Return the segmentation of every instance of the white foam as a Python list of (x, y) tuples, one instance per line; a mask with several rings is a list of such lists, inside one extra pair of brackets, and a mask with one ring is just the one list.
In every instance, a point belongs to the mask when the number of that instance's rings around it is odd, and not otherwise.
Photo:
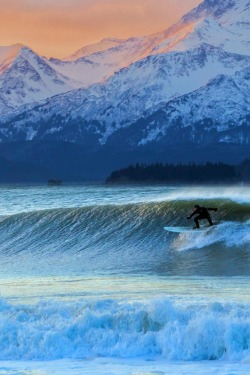
[(120, 358), (130, 358), (147, 357), (152, 359), (161, 357), (171, 361), (196, 361), (221, 359), (233, 361), (239, 361), (248, 360), (250, 356), (250, 306), (246, 304), (227, 303), (191, 304), (184, 304), (178, 305), (165, 298), (142, 301), (124, 301), (107, 300), (88, 302), (81, 301), (75, 302), (56, 302), (52, 301), (42, 302), (35, 305), (11, 305), (2, 300), (0, 304), (0, 360), (52, 360), (65, 358), (80, 359), (98, 356)]
[(250, 221), (244, 223), (234, 222), (226, 222), (213, 227), (206, 231), (200, 231), (188, 233), (180, 234), (178, 238), (174, 242), (174, 248), (180, 251), (195, 249), (201, 249), (212, 245), (216, 243), (223, 243), (227, 249), (238, 247), (250, 244)]
[(177, 188), (169, 192), (165, 196), (161, 196), (161, 200), (171, 201), (180, 200), (195, 200), (222, 199), (229, 200), (233, 202), (240, 203), (250, 203), (250, 191), (248, 187), (242, 186), (213, 186), (209, 187), (191, 187)]

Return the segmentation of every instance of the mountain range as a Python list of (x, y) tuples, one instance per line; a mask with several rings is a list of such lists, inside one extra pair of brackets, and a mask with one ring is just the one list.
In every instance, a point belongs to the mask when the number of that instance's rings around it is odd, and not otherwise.
[[(18, 44), (7, 47), (0, 47), (0, 157), (15, 162), (29, 163), (66, 179), (103, 178), (115, 168), (119, 168), (133, 162), (178, 161), (224, 161), (237, 162), (250, 155), (249, 145), (250, 135), (250, 0), (206, 0), (167, 30), (156, 34), (124, 40), (112, 38), (81, 48), (72, 55), (61, 60), (52, 58), (48, 59), (37, 54), (28, 47)], [(53, 154), (53, 163), (47, 156)]]

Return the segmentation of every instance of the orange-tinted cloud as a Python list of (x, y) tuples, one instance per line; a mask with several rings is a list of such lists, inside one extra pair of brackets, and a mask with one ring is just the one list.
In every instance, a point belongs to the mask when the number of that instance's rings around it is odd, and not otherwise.
[(126, 38), (132, 36), (146, 35), (163, 30), (175, 22), (186, 12), (201, 2), (201, 0), (39, 0), (0, 0), (0, 45), (10, 45), (18, 42), (29, 46), (39, 53), (47, 56), (62, 57), (69, 55), (85, 45), (98, 41), (103, 38), (108, 37)]

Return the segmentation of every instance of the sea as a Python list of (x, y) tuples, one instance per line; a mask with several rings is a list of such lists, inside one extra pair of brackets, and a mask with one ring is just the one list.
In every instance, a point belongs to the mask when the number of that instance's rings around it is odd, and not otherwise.
[[(116, 186), (101, 184), (49, 186), (38, 185), (0, 185), (0, 375), (7, 375), (189, 375), (250, 375), (250, 188), (246, 186), (221, 186), (195, 187), (154, 185)], [(217, 212), (210, 213), (216, 225), (209, 228), (203, 220), (204, 229), (181, 234), (166, 232), (163, 226), (193, 226), (193, 220), (187, 220), (187, 216), (192, 212), (194, 204), (218, 208)]]

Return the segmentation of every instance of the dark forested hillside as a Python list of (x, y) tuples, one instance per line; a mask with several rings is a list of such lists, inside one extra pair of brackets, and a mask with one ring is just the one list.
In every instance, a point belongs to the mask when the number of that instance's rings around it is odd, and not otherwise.
[(192, 163), (187, 165), (181, 164), (176, 165), (172, 164), (167, 164), (157, 163), (149, 165), (143, 164), (130, 165), (129, 167), (112, 172), (106, 181), (109, 183), (126, 183), (147, 182), (180, 183), (188, 183), (192, 184), (197, 183), (233, 183), (243, 181), (250, 181), (250, 159), (247, 159), (239, 165), (235, 166), (222, 163), (216, 163), (196, 164)]

